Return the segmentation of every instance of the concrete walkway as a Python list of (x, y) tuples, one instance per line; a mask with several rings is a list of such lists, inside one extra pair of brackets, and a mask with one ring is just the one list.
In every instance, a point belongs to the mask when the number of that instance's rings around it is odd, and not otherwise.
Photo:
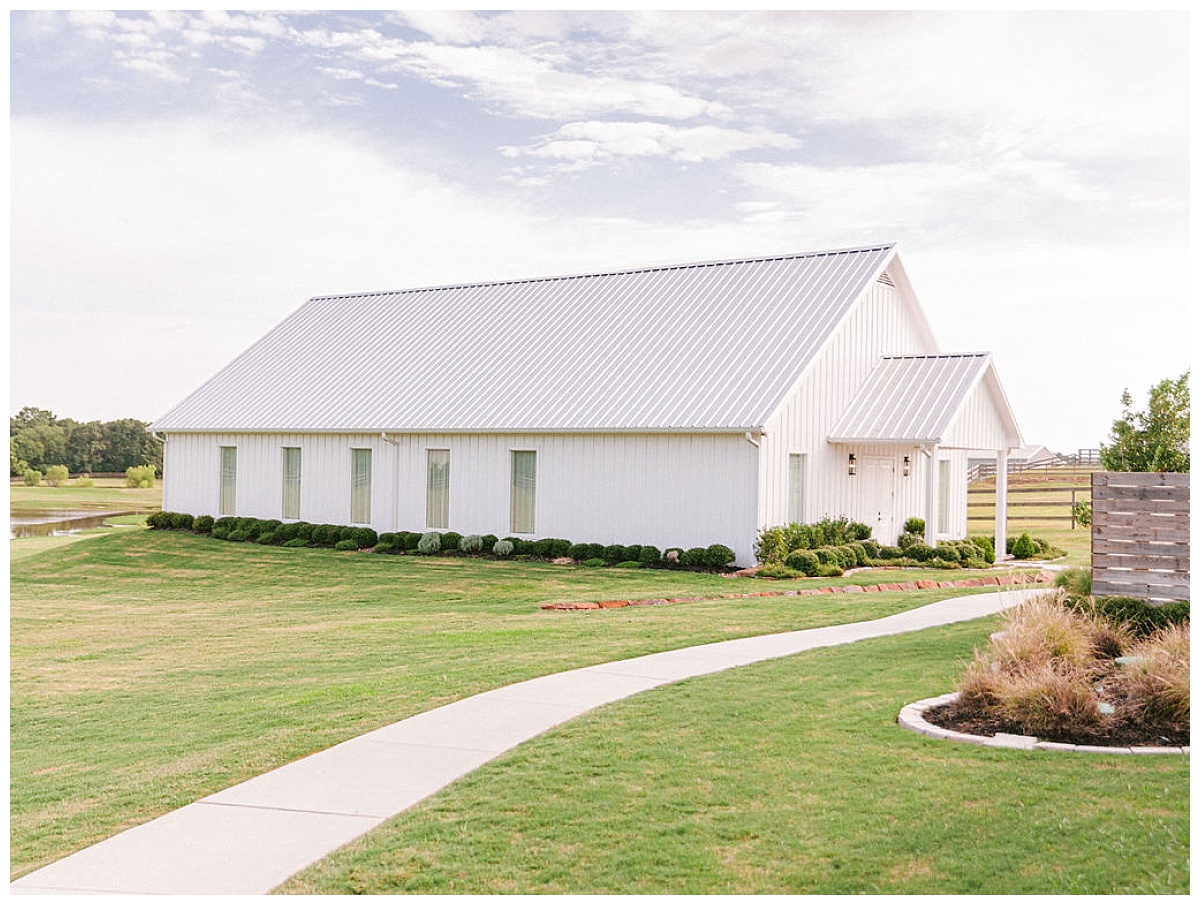
[(599, 665), (534, 679), (471, 697), (376, 730), (247, 781), (117, 835), (12, 882), (12, 894), (263, 894), (299, 871), (517, 745), (594, 708), (669, 683), (814, 649), (974, 619), (1003, 610), (1045, 590), (1033, 589), (959, 597), (873, 621), (719, 642)]

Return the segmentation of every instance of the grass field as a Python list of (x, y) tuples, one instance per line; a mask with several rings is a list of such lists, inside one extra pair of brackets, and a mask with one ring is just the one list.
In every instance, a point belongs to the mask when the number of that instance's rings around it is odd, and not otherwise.
[(569, 613), (543, 613), (541, 602), (725, 594), (736, 579), (681, 572), (635, 571), (286, 549), (222, 542), (203, 537), (135, 530), (101, 535), (11, 562), (11, 863), (16, 875), (132, 825), (364, 731), (490, 688), (574, 667), (710, 641), (878, 617), (948, 595), (944, 591), (702, 601), (670, 606)]
[[(1089, 528), (1078, 526), (1072, 529), (1070, 521), (1072, 490), (1079, 501), (1090, 501), (1090, 472), (1069, 467), (1034, 471), (1009, 475), (1009, 519), (1007, 528), (1010, 538), (1026, 532), (1032, 536), (1044, 539), (1068, 555), (1064, 561), (1067, 565), (1089, 567), (1091, 559), (1091, 537)], [(994, 533), (995, 479), (989, 478), (972, 484), (969, 499), (969, 533)]]
[(312, 894), (557, 894), (1181, 894), (1189, 890), (1189, 764), (1187, 759), (1001, 751), (928, 739), (898, 728), (895, 715), (903, 704), (948, 690), (958, 668), (997, 622), (987, 620), (764, 662), (656, 690), (609, 706), (529, 742), (284, 884), (282, 892)]
[(72, 481), (58, 487), (43, 486), (29, 487), (22, 484), (10, 484), (10, 509), (14, 511), (68, 509), (110, 509), (114, 511), (156, 510), (161, 507), (162, 491), (162, 481), (155, 481), (155, 488), (127, 488), (123, 479), (113, 478), (97, 478), (92, 487), (76, 487)]

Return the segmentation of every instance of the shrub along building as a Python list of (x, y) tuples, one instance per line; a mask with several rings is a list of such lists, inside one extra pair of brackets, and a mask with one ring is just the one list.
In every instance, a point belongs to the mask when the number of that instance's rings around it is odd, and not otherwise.
[(1005, 456), (1023, 442), (988, 353), (942, 354), (892, 245), (882, 246), (574, 276), (313, 298), (150, 426), (165, 439), (164, 509), (183, 512), (370, 526), (381, 532), (435, 530), (669, 547), (728, 545), (743, 565), (753, 562), (756, 533), (764, 526), (845, 516), (870, 525), (878, 541), (893, 543), (907, 517), (924, 517), (928, 541), (966, 536), (967, 455), (984, 450), (998, 463), (997, 549), (1004, 550)]

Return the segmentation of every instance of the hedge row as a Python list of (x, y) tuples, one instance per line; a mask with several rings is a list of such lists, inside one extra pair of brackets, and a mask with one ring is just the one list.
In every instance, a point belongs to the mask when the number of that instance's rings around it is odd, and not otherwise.
[(725, 570), (735, 561), (735, 554), (729, 547), (720, 544), (686, 549), (675, 547), (663, 551), (651, 545), (606, 545), (591, 543), (577, 543), (557, 538), (530, 539), (515, 537), (498, 538), (494, 535), (462, 535), (456, 532), (386, 532), (378, 535), (373, 529), (249, 518), (193, 516), (184, 513), (158, 512), (146, 518), (149, 528), (207, 534), (217, 539), (291, 547), (330, 547), (341, 550), (369, 549), (382, 554), (459, 555), (551, 560), (568, 558), (588, 566), (619, 566), (627, 568), (677, 568), (712, 571)]

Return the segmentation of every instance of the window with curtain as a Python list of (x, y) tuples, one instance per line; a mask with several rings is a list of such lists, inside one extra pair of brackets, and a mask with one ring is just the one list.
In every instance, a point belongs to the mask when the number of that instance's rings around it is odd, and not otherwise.
[(805, 497), (805, 481), (807, 458), (807, 454), (789, 454), (788, 488), (788, 519), (790, 523), (804, 524)]
[(236, 510), (236, 489), (237, 451), (236, 447), (220, 447), (219, 515), (234, 515)]
[(950, 509), (950, 494), (951, 486), (950, 477), (951, 461), (942, 459), (938, 463), (938, 519), (937, 532), (941, 534), (949, 533)]
[(300, 511), (301, 449), (285, 447), (281, 449), (283, 454), (282, 471), (282, 518), (289, 519), (300, 519)]
[(443, 449), (427, 449), (427, 511), (426, 522), (428, 528), (449, 528), (449, 491), (450, 469), (450, 451)]
[(352, 524), (369, 524), (371, 519), (371, 449), (351, 449), (352, 459), (351, 492), (351, 511), (350, 520)]
[(533, 533), (535, 529), (536, 473), (536, 451), (512, 451), (511, 523), (512, 533)]

